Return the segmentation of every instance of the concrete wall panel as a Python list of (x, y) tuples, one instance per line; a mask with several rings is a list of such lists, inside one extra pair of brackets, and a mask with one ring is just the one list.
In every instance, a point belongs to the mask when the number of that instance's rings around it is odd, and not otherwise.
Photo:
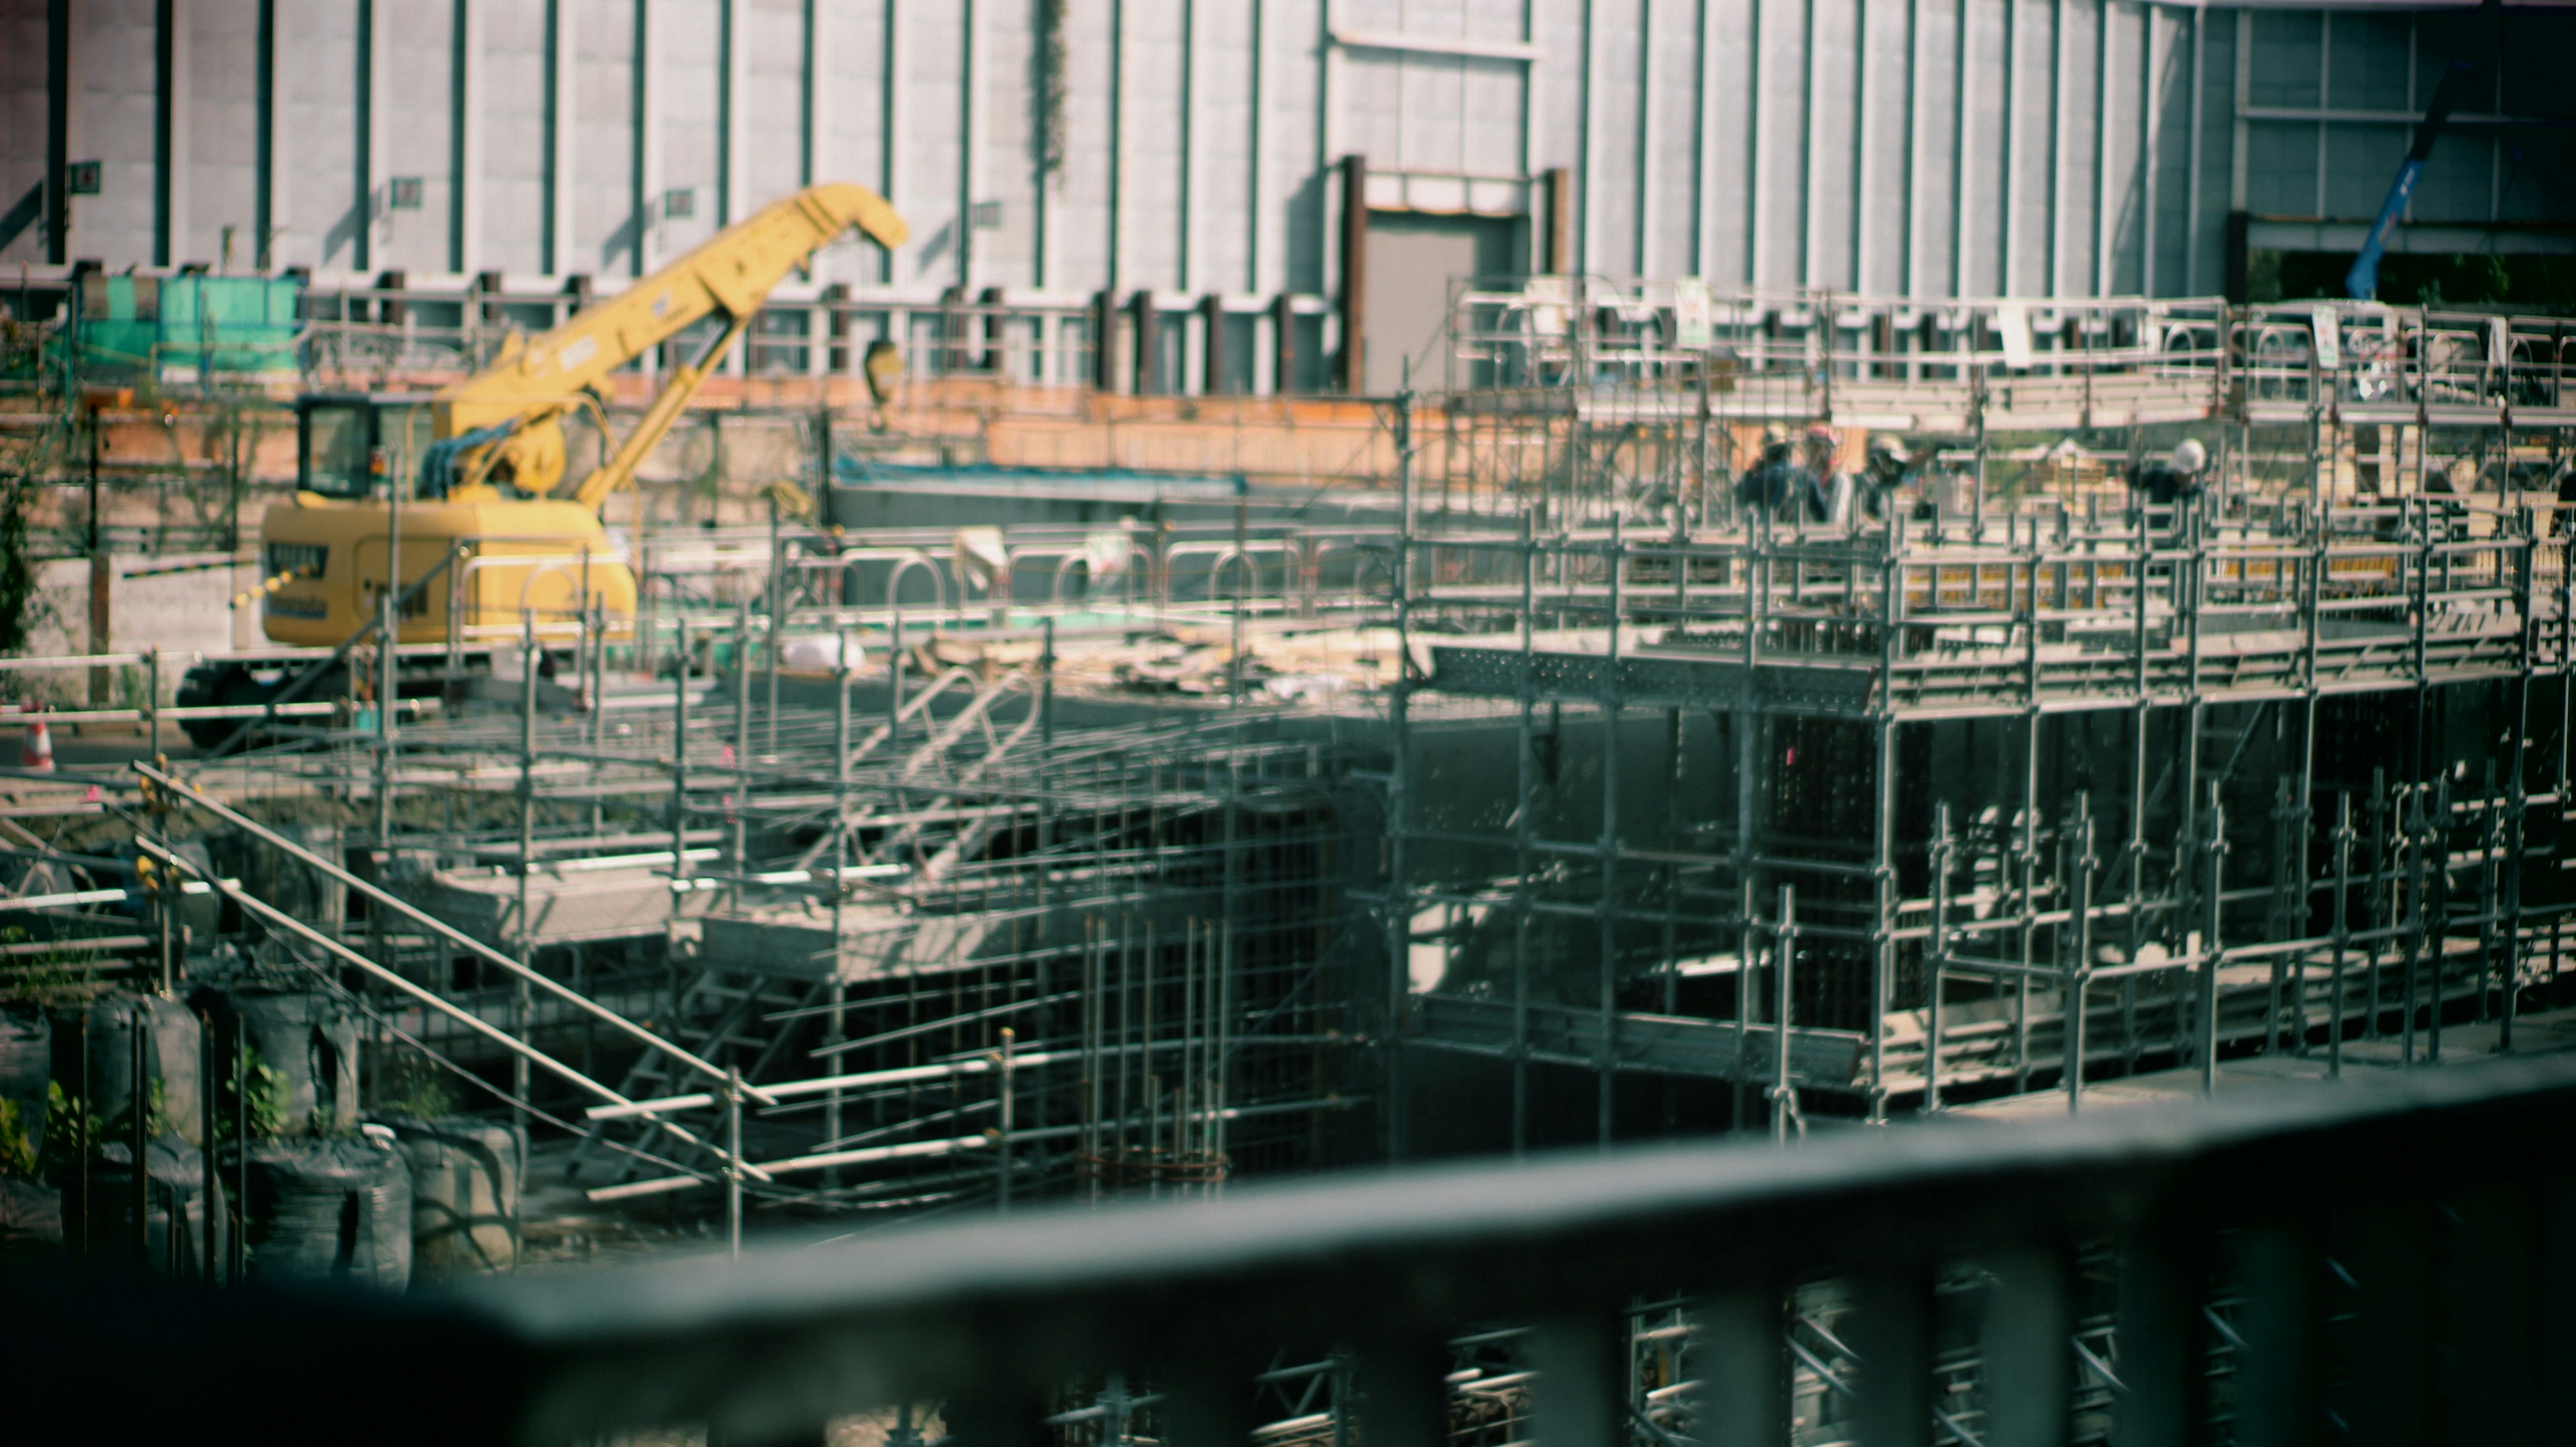
[(1914, 264), (1906, 291), (1934, 295), (1958, 294), (1964, 284), (1958, 273), (1958, 236), (1963, 198), (1961, 182), (1962, 52), (1961, 0), (1916, 0), (1918, 102), (1916, 112), (1914, 210), (1912, 215)]
[(1189, 285), (1197, 290), (1249, 290), (1254, 125), (1251, 80), (1253, 15), (1248, 6), (1201, 1), (1194, 24), (1192, 159)]
[(1864, 0), (1815, 0), (1811, 6), (1806, 81), (1810, 96), (1810, 119), (1806, 132), (1806, 196), (1805, 274), (1846, 290), (1857, 286), (1857, 249), (1854, 229), (1859, 210), (1858, 179), (1863, 168), (1856, 150), (1861, 132)]
[(2056, 55), (2060, 44), (2059, 22), (2064, 6), (2056, 0), (2005, 0), (2011, 82), (1996, 210), (2006, 250), (1997, 271), (2000, 292), (2023, 294), (2042, 293), (2052, 289), (2049, 249), (2055, 210), (2053, 141), (2058, 115)]
[[(813, 10), (818, 52), (816, 95), (814, 180), (851, 182), (882, 191), (886, 184), (887, 0), (864, 0), (860, 3), (816, 5)], [(817, 257), (816, 276), (826, 281), (858, 286), (878, 282), (886, 274), (880, 256), (856, 246), (844, 246)]]
[(743, 168), (742, 193), (748, 210), (798, 189), (804, 182), (806, 79), (806, 0), (749, 0), (743, 10), (743, 73), (748, 81), (740, 111), (747, 132), (738, 151)]
[(1591, 219), (1599, 254), (1592, 269), (1612, 274), (1631, 275), (1641, 273), (1642, 192), (1648, 163), (1641, 111), (1647, 0), (1597, 0), (1591, 8), (1594, 83), (1599, 91), (1590, 110), (1592, 159), (1597, 171)]
[(637, 117), (640, 94), (637, 65), (641, 0), (564, 0), (574, 11), (573, 103), (572, 228), (566, 270), (620, 276), (637, 272), (644, 217), (639, 214)]
[(1113, 101), (1121, 107), (1122, 158), (1116, 204), (1121, 280), (1125, 286), (1175, 286), (1179, 280), (1184, 125), (1185, 0), (1125, 0), (1124, 92)]
[(2101, 169), (2105, 187), (2102, 291), (2117, 294), (2133, 293), (2143, 284), (2149, 198), (2146, 180), (2149, 123), (2154, 110), (2151, 88), (2156, 76), (2156, 56), (2150, 52), (2149, 6), (2112, 1), (2105, 16), (2112, 65), (2104, 79), (2104, 127)]
[[(676, 257), (718, 231), (722, 175), (720, 114), (724, 0), (651, 0), (648, 9), (648, 121), (658, 145), (658, 174), (648, 165), (646, 204), (658, 213), (648, 231), (648, 259), (655, 267)], [(677, 190), (690, 193), (689, 215), (677, 215), (663, 203)]]
[[(49, 139), (49, 24), (47, 0), (0, 0), (0, 215), (11, 215), (24, 203), (40, 208)], [(44, 261), (46, 253), (40, 218), (23, 220), (15, 237), (0, 236), (0, 263)]]
[(899, 48), (891, 144), (897, 156), (895, 185), (889, 197), (911, 224), (913, 241), (908, 253), (895, 259), (894, 279), (899, 283), (936, 288), (958, 283), (966, 273), (964, 257), (970, 243), (961, 206), (961, 133), (966, 95), (963, 78), (968, 7), (960, 5), (927, 6), (898, 4), (896, 25)]
[(484, 114), (480, 122), (481, 190), (476, 233), (467, 238), (468, 270), (495, 269), (514, 274), (545, 272), (545, 247), (549, 129), (548, 112), (549, 30), (546, 5), (533, 3), (486, 3), (475, 12), (485, 28), (471, 63), (481, 68), (476, 83), (482, 96)]
[(2057, 85), (2054, 176), (2056, 207), (2052, 220), (2054, 231), (2054, 272), (2047, 280), (2047, 290), (2073, 295), (2092, 294), (2096, 285), (2100, 207), (2099, 164), (2104, 76), (2099, 62), (2104, 35), (2105, 0), (2060, 0), (2057, 19), (2062, 32), (2058, 51), (2066, 60)]
[[(378, 72), (384, 85), (378, 100), (386, 174), (376, 182), (379, 210), (376, 265), (430, 274), (462, 269), (458, 179), (460, 137), (457, 131), (459, 69), (457, 5), (380, 3), (373, 6), (376, 43), (386, 54)], [(399, 177), (419, 180), (421, 201), (417, 209), (397, 209), (392, 205), (391, 184)]]
[(158, 203), (157, 7), (153, 0), (90, 0), (70, 7), (76, 82), (72, 93), (72, 161), (95, 160), (101, 164), (101, 193), (72, 199), (69, 233), (71, 257), (95, 257), (115, 267), (156, 260)]
[[(115, 267), (219, 258), (230, 225), (237, 268), (256, 264), (263, 206), (277, 230), (272, 262), (335, 272), (629, 272), (659, 264), (811, 176), (884, 189), (913, 224), (915, 242), (890, 263), (854, 246), (818, 258), (818, 278), (864, 286), (1334, 293), (1338, 161), (1353, 152), (1404, 183), (1460, 175), (1510, 182), (1474, 204), (1536, 207), (1551, 168), (1569, 170), (1571, 264), (1588, 271), (1940, 294), (2217, 290), (2230, 214), (2366, 219), (2449, 60), (2480, 45), (2477, 16), (2452, 11), (2207, 9), (2141, 0), (1087, 0), (1062, 10), (1041, 0), (422, 0), (276, 0), (278, 128), (268, 156), (260, 146), (260, 0), (85, 0), (69, 7), (71, 159), (103, 162), (102, 194), (76, 200), (67, 252)], [(2576, 222), (2576, 132), (2556, 124), (2455, 129), (2438, 146), (2411, 211), (2417, 223)], [(51, 5), (0, 0), (0, 213), (38, 186), (46, 163)], [(2576, 51), (2576, 13), (2517, 7), (2505, 15), (2504, 71), (2466, 109), (2552, 122), (2576, 116), (2576, 91), (2550, 59)], [(0, 259), (41, 260), (45, 240), (32, 225), (0, 244)], [(388, 209), (395, 178), (420, 180), (418, 208)], [(1049, 74), (1048, 17), (1062, 14), (1064, 65)], [(1244, 322), (1224, 345), (1247, 358), (1257, 329)], [(556, 48), (571, 59), (557, 97)]]

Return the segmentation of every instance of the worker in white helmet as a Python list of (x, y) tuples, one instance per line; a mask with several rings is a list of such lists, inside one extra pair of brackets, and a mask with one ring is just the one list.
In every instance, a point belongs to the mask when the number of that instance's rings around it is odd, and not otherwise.
[(1908, 480), (1911, 461), (1903, 445), (1894, 437), (1882, 434), (1871, 438), (1865, 450), (1863, 467), (1856, 477), (1859, 487), (1856, 500), (1863, 518), (1873, 522), (1882, 522), (1892, 513), (1899, 490)]
[(2186, 438), (2176, 445), (2166, 461), (2142, 463), (2130, 469), (2128, 481), (2133, 490), (2142, 494), (2144, 502), (2157, 507), (2171, 507), (2194, 500), (2202, 490), (2202, 475), (2207, 463), (2207, 451), (2197, 439)]

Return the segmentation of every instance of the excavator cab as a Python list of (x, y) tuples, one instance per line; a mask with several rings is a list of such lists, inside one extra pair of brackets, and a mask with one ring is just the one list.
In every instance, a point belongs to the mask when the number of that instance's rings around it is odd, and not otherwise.
[(431, 399), (425, 395), (345, 393), (315, 393), (297, 398), (298, 471), (297, 490), (335, 501), (382, 500), (391, 488), (404, 497), (412, 496), (412, 477), (432, 438)]

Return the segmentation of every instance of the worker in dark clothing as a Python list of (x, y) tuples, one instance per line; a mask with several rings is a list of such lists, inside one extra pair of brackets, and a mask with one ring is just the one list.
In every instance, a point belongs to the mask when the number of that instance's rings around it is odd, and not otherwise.
[(2142, 495), (2147, 504), (2157, 507), (2171, 507), (2196, 499), (2202, 489), (2201, 475), (2207, 463), (2207, 452), (2197, 440), (2185, 439), (2174, 448), (2167, 461), (2159, 463), (2142, 463), (2131, 468), (2128, 480), (2131, 488)]
[(1739, 503), (1776, 514), (1803, 497), (1809, 485), (1805, 471), (1794, 463), (1790, 442), (1774, 434), (1766, 437), (1764, 449), (1756, 464), (1745, 472), (1737, 484), (1736, 495)]
[(1871, 439), (1865, 451), (1863, 468), (1855, 477), (1856, 490), (1855, 503), (1864, 519), (1883, 522), (1894, 510), (1898, 491), (1906, 480), (1908, 459), (1901, 444), (1892, 437), (1878, 436)]

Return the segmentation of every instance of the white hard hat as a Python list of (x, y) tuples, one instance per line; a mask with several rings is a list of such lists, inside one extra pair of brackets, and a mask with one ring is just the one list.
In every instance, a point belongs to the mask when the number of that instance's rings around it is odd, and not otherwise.
[(2198, 440), (2186, 438), (2177, 445), (2172, 452), (2170, 462), (2173, 470), (2184, 473), (2197, 473), (2205, 466), (2207, 459), (2206, 451)]

